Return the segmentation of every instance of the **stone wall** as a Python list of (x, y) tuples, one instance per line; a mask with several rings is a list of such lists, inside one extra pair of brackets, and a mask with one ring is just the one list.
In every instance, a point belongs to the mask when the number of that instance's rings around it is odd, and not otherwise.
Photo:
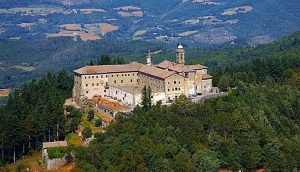
[(62, 165), (67, 163), (66, 156), (65, 156), (62, 158), (50, 159), (48, 158), (48, 154), (47, 149), (44, 149), (43, 152), (43, 156), (42, 154), (44, 162), (47, 169), (48, 170), (52, 170), (50, 169), (56, 168)]

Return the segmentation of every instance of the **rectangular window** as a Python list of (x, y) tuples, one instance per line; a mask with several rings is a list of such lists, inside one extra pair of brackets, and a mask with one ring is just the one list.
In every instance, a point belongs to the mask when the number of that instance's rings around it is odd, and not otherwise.
[(113, 75), (110, 76), (113, 77)]
[(114, 80), (115, 85), (116, 84), (116, 80)]
[(175, 91), (177, 91), (177, 87), (176, 86)]
[(94, 83), (92, 83), (92, 86), (94, 86)]
[(86, 76), (85, 79), (87, 78)]
[(174, 84), (176, 84), (176, 81), (174, 81)]
[(130, 81), (133, 82), (132, 78)]
[(97, 83), (97, 86), (99, 86), (99, 83)]
[(90, 75), (89, 78), (90, 80)]
[(98, 76), (95, 77), (98, 78)]
[(88, 94), (88, 91), (86, 91), (86, 94)]
[(123, 83), (123, 80), (121, 80), (121, 83)]
[(134, 77), (134, 74), (133, 75)]
[(88, 84), (86, 84), (86, 87), (88, 87)]
[(167, 90), (170, 91), (170, 89)]
[(101, 75), (101, 78), (103, 78), (103, 75)]
[(130, 76), (130, 74), (127, 75)]
[(94, 76), (91, 77), (94, 78)]
[(106, 79), (108, 76), (109, 75), (106, 75)]
[(118, 75), (117, 76), (118, 78)]
[(106, 90), (103, 91), (106, 92)]

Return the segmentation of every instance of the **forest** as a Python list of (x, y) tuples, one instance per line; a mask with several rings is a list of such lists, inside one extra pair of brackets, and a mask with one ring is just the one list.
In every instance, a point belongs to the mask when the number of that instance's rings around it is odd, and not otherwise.
[[(220, 57), (226, 58), (228, 62), (214, 68), (211, 73), (214, 77), (213, 84), (223, 90), (228, 92), (228, 96), (210, 99), (201, 104), (192, 103), (186, 96), (180, 96), (171, 106), (166, 106), (159, 103), (142, 108), (137, 106), (127, 118), (120, 115), (107, 127), (103, 133), (95, 133), (95, 138), (88, 147), (81, 147), (71, 146), (74, 152), (76, 165), (84, 171), (216, 171), (220, 169), (252, 171), (258, 169), (264, 169), (268, 171), (298, 171), (300, 158), (300, 127), (300, 79), (299, 32), (298, 32), (279, 41), (249, 49), (228, 49), (228, 51), (216, 52), (214, 57), (217, 63)], [(40, 79), (34, 79), (13, 92), (9, 97), (6, 105), (0, 107), (0, 142), (1, 154), (0, 167), (14, 161), (14, 152), (16, 159), (40, 150), (42, 141), (63, 140), (68, 132), (74, 129), (74, 125), (67, 126), (63, 108), (64, 99), (71, 96), (73, 80), (66, 70), (62, 70), (57, 74), (47, 73)], [(109, 56), (103, 55), (96, 60), (86, 60), (87, 65), (102, 64)], [(110, 63), (123, 63), (124, 59), (120, 57)], [(149, 97), (149, 91), (145, 91), (145, 97)], [(196, 63), (198, 59), (188, 63)]]
[(63, 106), (65, 99), (71, 97), (71, 91), (73, 87), (73, 77), (69, 76), (65, 70), (62, 70), (56, 75), (49, 73), (38, 80), (34, 79), (29, 84), (24, 84), (21, 89), (16, 89), (8, 98), (6, 105), (0, 107), (0, 140), (1, 156), (0, 164), (4, 164), (13, 162), (17, 159), (21, 158), (25, 155), (31, 154), (35, 151), (41, 150), (42, 146), (42, 142), (49, 141), (60, 140), (64, 139), (67, 131), (66, 126), (66, 118), (64, 115), (64, 111)]
[[(108, 54), (112, 59), (112, 61), (122, 57), (125, 63), (129, 63), (133, 61), (137, 61), (141, 63), (145, 63), (145, 57), (148, 51), (155, 52), (160, 52), (151, 54), (152, 63), (156, 64), (166, 59), (172, 61), (175, 59), (175, 51), (178, 45), (166, 45), (157, 43), (153, 43), (145, 41), (116, 41), (105, 39), (94, 41), (80, 41), (74, 42), (72, 37), (63, 37), (59, 38), (50, 38), (43, 40), (32, 41), (0, 39), (0, 88), (20, 88), (25, 81), (30, 82), (32, 78), (40, 78), (50, 72), (56, 73), (63, 68), (69, 73), (78, 68), (86, 65), (91, 59), (94, 63), (103, 55)], [(289, 54), (290, 58), (299, 56), (299, 47), (300, 33), (299, 31), (289, 35), (278, 41), (254, 47), (249, 47), (241, 42), (236, 44), (222, 44), (209, 47), (195, 48), (187, 44), (183, 44), (186, 53), (186, 61), (190, 64), (194, 64), (199, 63), (208, 67), (210, 72), (225, 68), (234, 64), (246, 62), (252, 59), (262, 59), (272, 57), (280, 57), (284, 54)]]
[(254, 58), (246, 62), (229, 66), (223, 70), (213, 72), (215, 84), (222, 89), (228, 91), (228, 96), (208, 100), (203, 104), (192, 103), (187, 97), (181, 96), (169, 107), (158, 103), (147, 109), (136, 107), (128, 119), (118, 115), (117, 120), (108, 126), (105, 133), (95, 133), (96, 140), (88, 147), (75, 147), (76, 165), (87, 171), (212, 171), (216, 171), (220, 169), (251, 171), (261, 169), (268, 171), (298, 171), (300, 156), (299, 136), (300, 128), (300, 89), (299, 85), (300, 77), (300, 56), (291, 56), (295, 47), (299, 49), (299, 45), (295, 45), (289, 49), (279, 57), (275, 56), (264, 59)]

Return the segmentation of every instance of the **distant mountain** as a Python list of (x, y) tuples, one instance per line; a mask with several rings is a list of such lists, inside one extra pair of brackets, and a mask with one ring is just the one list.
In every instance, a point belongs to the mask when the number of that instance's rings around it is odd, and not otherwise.
[(270, 42), (296, 31), (300, 29), (300, 4), (298, 0), (283, 1), (275, 0), (254, 0), (250, 1), (244, 0), (161, 0), (128, 0), (124, 1), (114, 0), (32, 0), (29, 2), (26, 0), (1, 0), (0, 7), (0, 36), (8, 38), (33, 39), (41, 39), (47, 36), (80, 35), (83, 40), (88, 39), (94, 39), (109, 38), (119, 40), (137, 40), (137, 39), (169, 43), (176, 43), (181, 42), (192, 46), (196, 46), (208, 44), (217, 44), (227, 42), (233, 42), (237, 39), (250, 43), (260, 44)]

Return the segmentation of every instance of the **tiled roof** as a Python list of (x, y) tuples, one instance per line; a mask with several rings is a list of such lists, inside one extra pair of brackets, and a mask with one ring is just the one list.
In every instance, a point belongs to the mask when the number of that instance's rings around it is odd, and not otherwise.
[(207, 68), (207, 67), (199, 64), (195, 65), (185, 65), (194, 70), (208, 69)]
[(203, 80), (208, 79), (210, 79), (214, 77), (207, 74), (203, 74), (202, 77)]
[(190, 72), (195, 70), (199, 70), (207, 68), (206, 66), (198, 65), (200, 64), (194, 65), (187, 65), (175, 63), (167, 60), (166, 60), (162, 62), (155, 66), (159, 67), (157, 68), (161, 68), (166, 69), (167, 68), (174, 71), (179, 72)]
[(156, 65), (157, 67), (165, 69), (174, 64), (175, 63), (167, 60), (164, 60), (164, 61)]
[(74, 70), (75, 73), (82, 74), (94, 74), (109, 73), (126, 72), (131, 72), (138, 71), (142, 64), (135, 62), (131, 62), (133, 63), (122, 65), (106, 65), (90, 66), (86, 66), (76, 70)]
[(163, 79), (168, 77), (169, 76), (173, 74), (175, 74), (175, 72), (173, 71), (169, 71), (162, 69), (158, 68), (154, 66), (143, 65), (139, 70), (141, 72), (154, 76), (161, 78), (163, 78)]
[[(207, 67), (200, 65), (188, 65), (180, 64), (165, 60), (159, 64), (155, 66), (151, 66), (145, 65), (135, 62), (129, 63), (131, 64), (119, 65), (106, 65), (90, 66), (86, 66), (82, 68), (73, 71), (76, 73), (84, 75), (93, 74), (112, 73), (133, 72), (135, 71), (138, 72), (148, 73), (147, 74), (161, 78), (165, 78), (175, 73), (176, 72), (193, 72), (193, 71), (202, 69)], [(164, 69), (169, 69), (167, 70)]]
[(67, 142), (65, 141), (58, 141), (54, 142), (43, 142), (43, 148), (56, 147), (64, 147), (68, 146)]

